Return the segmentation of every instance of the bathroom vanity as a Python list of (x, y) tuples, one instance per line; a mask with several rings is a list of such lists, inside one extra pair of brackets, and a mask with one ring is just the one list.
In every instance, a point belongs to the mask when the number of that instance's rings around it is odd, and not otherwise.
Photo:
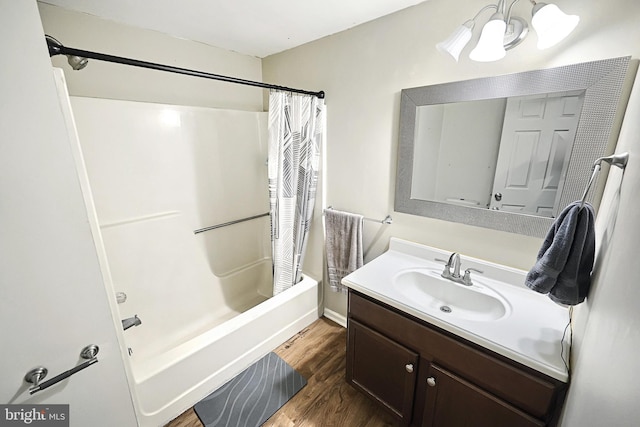
[(462, 269), (476, 269), (484, 273), (469, 270), (471, 285), (439, 277), (445, 266), (434, 258), (445, 259), (450, 255), (438, 249), (391, 238), (390, 250), (342, 280), (349, 288), (346, 378), (349, 383), (390, 411), (404, 425), (439, 427), (466, 426), (483, 427), (556, 426), (566, 393), (568, 377), (563, 359), (569, 351), (563, 335), (568, 322), (568, 311), (523, 285), (525, 272), (462, 256)]

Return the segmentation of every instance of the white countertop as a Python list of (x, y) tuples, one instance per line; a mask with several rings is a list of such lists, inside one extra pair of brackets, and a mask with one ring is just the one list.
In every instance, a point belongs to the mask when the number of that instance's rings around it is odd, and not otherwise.
[[(461, 255), (462, 270), (471, 267), (483, 270), (484, 274), (472, 273), (474, 284), (479, 290), (489, 288), (489, 292), (498, 294), (501, 300), (506, 301), (507, 311), (505, 316), (497, 320), (482, 321), (461, 319), (427, 307), (417, 298), (411, 298), (400, 292), (392, 285), (394, 277), (402, 271), (420, 269), (443, 269), (443, 263), (435, 262), (435, 258), (447, 259), (450, 254), (439, 249), (391, 237), (389, 250), (343, 279), (342, 283), (350, 288), (396, 308), (404, 312), (520, 363), (566, 383), (569, 376), (561, 355), (561, 349), (566, 359), (568, 352), (569, 329), (563, 343), (562, 338), (569, 321), (568, 309), (554, 303), (546, 296), (528, 289), (523, 283), (527, 272)], [(454, 286), (463, 286), (452, 282)]]

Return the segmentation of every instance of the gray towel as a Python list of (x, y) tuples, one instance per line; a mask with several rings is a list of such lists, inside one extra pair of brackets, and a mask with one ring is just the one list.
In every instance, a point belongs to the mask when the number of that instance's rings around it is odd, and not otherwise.
[(336, 292), (346, 292), (346, 288), (341, 283), (342, 278), (354, 271), (363, 265), (363, 246), (362, 242), (363, 216), (361, 215), (337, 211), (328, 208), (325, 212), (325, 220), (326, 240), (325, 244), (330, 288)]
[(591, 274), (593, 267), (595, 252), (595, 233), (594, 228), (595, 214), (592, 206), (586, 202), (581, 210), (579, 201), (571, 204), (562, 211), (550, 229), (538, 254), (537, 261), (527, 275), (525, 283), (529, 288), (541, 293), (547, 293), (554, 302), (570, 305), (575, 305), (583, 302), (588, 293), (591, 283)]

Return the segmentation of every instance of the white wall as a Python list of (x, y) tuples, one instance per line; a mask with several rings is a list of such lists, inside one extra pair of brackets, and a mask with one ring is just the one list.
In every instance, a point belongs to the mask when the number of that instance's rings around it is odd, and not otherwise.
[(577, 307), (579, 323), (575, 332), (581, 344), (576, 348), (574, 374), (567, 401), (562, 425), (566, 427), (599, 426), (628, 426), (637, 425), (640, 418), (640, 407), (637, 402), (640, 391), (640, 377), (637, 370), (640, 347), (640, 311), (638, 307), (640, 297), (638, 252), (640, 248), (640, 227), (638, 222), (640, 183), (640, 74), (636, 81), (628, 106), (617, 148), (618, 152), (628, 151), (630, 155), (629, 163), (624, 172), (614, 167), (610, 172), (597, 221), (599, 250), (594, 271), (595, 278), (588, 302)]
[[(261, 59), (229, 51), (197, 42), (177, 38), (154, 31), (132, 27), (86, 14), (71, 11), (43, 3), (38, 4), (45, 33), (54, 37), (68, 47), (108, 54), (262, 82)], [(262, 111), (262, 90), (257, 88), (145, 69), (93, 60), (83, 70), (73, 71), (63, 56), (55, 56), (52, 63), (65, 70), (70, 95), (197, 106), (201, 106), (258, 111)]]
[[(266, 81), (325, 90), (327, 94), (328, 116), (326, 187), (328, 205), (381, 218), (393, 210), (400, 89), (405, 88), (517, 72), (627, 55), (640, 58), (640, 3), (636, 0), (615, 0), (608, 2), (586, 2), (579, 0), (563, 0), (558, 4), (564, 11), (580, 15), (581, 21), (576, 31), (563, 43), (546, 51), (537, 51), (535, 33), (496, 63), (474, 63), (468, 59), (469, 46), (464, 50), (459, 63), (438, 53), (433, 46), (487, 3), (480, 0), (454, 2), (433, 0), (349, 30), (264, 59), (263, 76)], [(635, 266), (631, 257), (638, 252), (638, 227), (630, 218), (640, 207), (630, 201), (619, 206), (623, 211), (614, 237), (622, 240), (617, 250), (613, 245), (601, 251), (597, 267), (620, 272), (604, 285), (598, 273), (591, 299), (577, 314), (580, 326), (575, 337), (579, 345), (584, 335), (584, 351), (578, 351), (575, 385), (569, 397), (565, 425), (617, 425), (604, 419), (630, 420), (639, 418), (636, 402), (638, 377), (632, 360), (640, 353), (640, 340), (638, 336), (640, 287), (633, 285)], [(365, 225), (365, 244), (368, 260), (383, 252), (391, 235), (524, 269), (530, 269), (541, 243), (540, 239), (392, 212), (395, 223), (391, 226)], [(346, 301), (342, 295), (326, 292), (325, 305), (335, 312), (346, 313)], [(306, 268), (318, 275), (322, 272), (322, 249), (311, 248)], [(637, 142), (628, 144), (632, 159), (624, 180), (638, 196), (637, 182), (633, 183), (634, 158), (640, 161), (632, 150), (639, 146)], [(599, 216), (616, 218), (618, 205), (603, 203)], [(530, 16), (529, 2), (520, 2), (513, 10), (522, 16)], [(612, 237), (612, 231), (600, 224), (599, 235)], [(612, 376), (599, 385), (594, 382), (606, 375)], [(615, 390), (617, 379), (624, 383), (619, 392)], [(322, 237), (315, 237), (313, 243), (322, 245)], [(312, 233), (321, 234), (321, 227), (315, 226)], [(588, 310), (591, 314), (585, 332)]]

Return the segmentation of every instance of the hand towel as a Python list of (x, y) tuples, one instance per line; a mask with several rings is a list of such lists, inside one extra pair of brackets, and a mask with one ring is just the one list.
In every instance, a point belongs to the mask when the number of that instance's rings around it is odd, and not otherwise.
[(325, 227), (326, 239), (325, 244), (330, 288), (336, 292), (346, 292), (347, 288), (341, 284), (342, 278), (359, 268), (363, 265), (363, 251), (362, 234), (364, 217), (361, 215), (338, 211), (328, 208), (325, 212)]
[(547, 234), (540, 250), (535, 264), (526, 276), (525, 284), (531, 289), (541, 293), (546, 293), (555, 302), (568, 305), (575, 305), (583, 302), (587, 295), (591, 284), (591, 276), (595, 254), (595, 233), (594, 229), (595, 215), (593, 208), (588, 202), (581, 208), (581, 201), (570, 203), (557, 218)]

